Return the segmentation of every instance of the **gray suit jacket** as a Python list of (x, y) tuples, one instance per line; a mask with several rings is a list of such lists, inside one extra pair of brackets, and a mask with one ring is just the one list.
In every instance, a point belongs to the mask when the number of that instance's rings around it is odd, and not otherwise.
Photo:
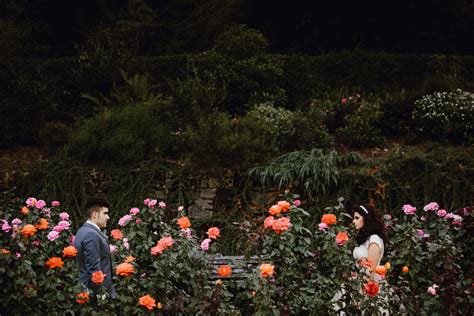
[(74, 244), (77, 250), (76, 258), (80, 271), (79, 281), (94, 292), (98, 292), (100, 286), (91, 281), (91, 277), (94, 272), (100, 270), (106, 275), (103, 284), (112, 298), (118, 297), (114, 286), (112, 282), (112, 264), (109, 244), (106, 235), (92, 225), (86, 222), (78, 231), (75, 237)]

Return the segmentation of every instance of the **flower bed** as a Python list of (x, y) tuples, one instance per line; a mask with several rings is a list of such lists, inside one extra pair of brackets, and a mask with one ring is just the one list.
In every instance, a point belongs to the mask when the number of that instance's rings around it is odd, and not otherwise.
[[(467, 248), (458, 237), (472, 220), (472, 212), (468, 209), (453, 211), (444, 210), (436, 202), (429, 203), (420, 210), (408, 204), (384, 216), (389, 237), (382, 265), (375, 270), (383, 279), (376, 283), (367, 281), (364, 262), (356, 263), (352, 257), (355, 232), (346, 223), (349, 216), (341, 205), (325, 208), (323, 217), (314, 218), (302, 208), (297, 196), (287, 196), (268, 208), (268, 216), (260, 218), (252, 234), (258, 236), (262, 259), (245, 278), (232, 278), (233, 265), (225, 262), (213, 268), (211, 264), (215, 244), (225, 232), (211, 226), (207, 232), (195, 232), (184, 208), (180, 207), (177, 212), (167, 209), (166, 204), (153, 199), (145, 199), (143, 207), (127, 210), (108, 234), (114, 265), (114, 281), (119, 297), (113, 301), (108, 299), (105, 290), (100, 295), (99, 305), (105, 312), (133, 314), (149, 311), (180, 313), (217, 313), (240, 312), (246, 314), (274, 312), (293, 313), (316, 310), (332, 314), (338, 306), (349, 312), (359, 310), (368, 312), (383, 309), (397, 312), (402, 305), (410, 315), (426, 311), (442, 313), (467, 312), (472, 294), (472, 272), (459, 264)], [(90, 311), (90, 296), (78, 285), (78, 268), (75, 261), (76, 250), (72, 245), (74, 234), (67, 210), (63, 209), (58, 201), (50, 202), (29, 198), (24, 202), (17, 200), (1, 207), (2, 228), (0, 235), (0, 272), (2, 276), (0, 286), (0, 308), (4, 314), (29, 313), (65, 313), (69, 311)], [(101, 284), (104, 276), (100, 270), (92, 275), (92, 282)], [(313, 232), (305, 227), (308, 221), (321, 222)], [(339, 304), (333, 300), (337, 292), (341, 293)], [(172, 214), (178, 215), (169, 222), (163, 221)], [(212, 273), (220, 278), (209, 283)]]

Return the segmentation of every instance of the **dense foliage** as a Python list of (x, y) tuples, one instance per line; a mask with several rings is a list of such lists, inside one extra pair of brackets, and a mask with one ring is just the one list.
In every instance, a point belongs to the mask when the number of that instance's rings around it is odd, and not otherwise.
[[(109, 224), (110, 245), (114, 262), (114, 280), (119, 295), (118, 299), (111, 301), (101, 294), (99, 304), (104, 311), (134, 313), (157, 310), (175, 313), (274, 313), (297, 313), (316, 310), (330, 313), (340, 308), (347, 312), (387, 310), (399, 312), (403, 308), (410, 314), (429, 310), (435, 313), (468, 313), (472, 294), (472, 266), (463, 266), (464, 244), (472, 242), (472, 237), (467, 239), (459, 238), (472, 223), (472, 210), (465, 208), (451, 212), (434, 202), (425, 205), (422, 210), (408, 204), (385, 214), (385, 222), (389, 235), (383, 260), (376, 271), (384, 278), (377, 283), (369, 283), (364, 263), (354, 261), (352, 254), (356, 232), (348, 226), (349, 215), (345, 213), (341, 198), (337, 206), (319, 209), (321, 215), (314, 216), (302, 208), (297, 195), (279, 201), (256, 217), (247, 237), (249, 243), (256, 243), (256, 254), (262, 255), (260, 264), (243, 279), (227, 279), (232, 273), (232, 266), (219, 266), (217, 273), (222, 279), (209, 283), (210, 269), (209, 260), (215, 251), (215, 245), (227, 231), (211, 226), (205, 236), (196, 232), (183, 207), (173, 210), (168, 209), (163, 201), (147, 198), (142, 208), (132, 208), (115, 223)], [(2, 229), (0, 233), (1, 287), (1, 310), (9, 314), (30, 313), (64, 313), (81, 310), (90, 312), (88, 297), (78, 285), (78, 271), (75, 262), (76, 249), (71, 246), (74, 232), (69, 215), (58, 200), (47, 204), (42, 200), (28, 198), (25, 202), (17, 199), (2, 206)], [(309, 229), (307, 223), (314, 220), (318, 225)]]

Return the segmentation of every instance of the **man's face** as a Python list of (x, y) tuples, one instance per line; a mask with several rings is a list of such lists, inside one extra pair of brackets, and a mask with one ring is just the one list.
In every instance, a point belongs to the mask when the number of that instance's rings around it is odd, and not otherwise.
[(105, 207), (102, 207), (98, 210), (93, 212), (93, 219), (94, 223), (98, 225), (101, 228), (105, 228), (109, 219), (109, 209)]

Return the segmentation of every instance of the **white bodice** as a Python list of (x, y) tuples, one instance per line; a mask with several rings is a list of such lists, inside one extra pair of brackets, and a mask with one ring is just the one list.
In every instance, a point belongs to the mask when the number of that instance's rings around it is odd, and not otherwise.
[(381, 252), (378, 260), (375, 264), (379, 266), (384, 253), (384, 244), (383, 239), (379, 237), (380, 236), (373, 234), (375, 235), (371, 235), (367, 241), (360, 245), (354, 248), (353, 253), (354, 258), (357, 260), (363, 258), (367, 258), (368, 256), (368, 249), (370, 244), (372, 243), (376, 243), (380, 248)]

